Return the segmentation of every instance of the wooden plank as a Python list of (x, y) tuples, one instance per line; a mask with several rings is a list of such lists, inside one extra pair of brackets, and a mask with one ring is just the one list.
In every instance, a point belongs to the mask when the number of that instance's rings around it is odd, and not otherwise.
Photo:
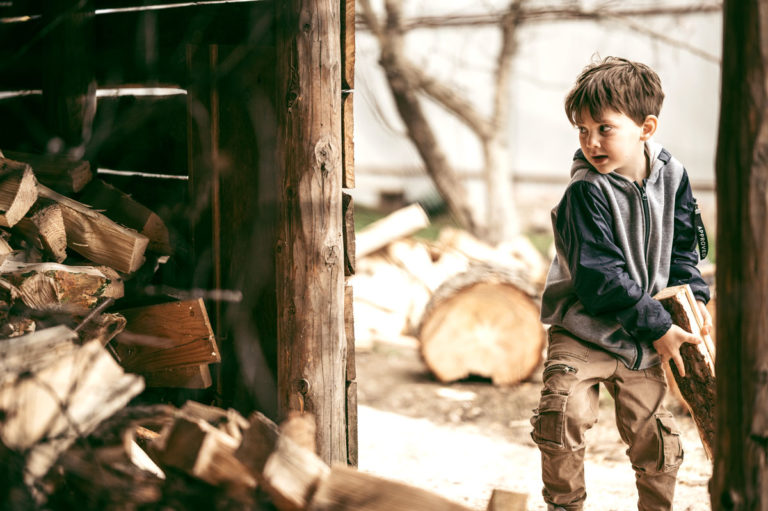
[(331, 468), (330, 476), (322, 480), (308, 507), (308, 511), (437, 511), (469, 511), (466, 507), (423, 489), (379, 477), (338, 465)]
[(355, 339), (354, 332), (354, 288), (350, 283), (346, 283), (344, 290), (344, 331), (346, 343), (346, 368), (345, 377), (348, 382), (356, 379)]
[(148, 388), (153, 387), (184, 388), (193, 389), (204, 389), (209, 388), (212, 384), (212, 379), (210, 369), (206, 363), (201, 365), (172, 368), (157, 371), (141, 373), (145, 380), (145, 384)]
[(344, 221), (343, 239), (344, 247), (344, 266), (345, 276), (354, 275), (356, 263), (356, 243), (354, 217), (354, 202), (352, 196), (346, 193), (342, 193), (342, 213)]
[(42, 197), (55, 201), (61, 207), (67, 232), (68, 247), (81, 255), (98, 264), (108, 265), (121, 272), (131, 273), (137, 270), (144, 262), (144, 254), (149, 241), (147, 237), (133, 230), (119, 225), (103, 215), (89, 208), (78, 202), (61, 195), (43, 185), (39, 185), (39, 192)]
[(168, 229), (162, 219), (150, 209), (136, 201), (132, 197), (100, 179), (96, 179), (90, 182), (82, 191), (79, 200), (95, 209), (103, 212), (106, 216), (120, 224), (135, 230), (149, 238), (148, 249), (163, 255), (170, 255), (172, 251)]
[(39, 192), (36, 179), (30, 166), (22, 162), (18, 162), (4, 158), (0, 158), (0, 226), (13, 227), (28, 212), (37, 199)]
[[(180, 367), (221, 362), (220, 355), (202, 298), (201, 299), (166, 303), (122, 310), (120, 313), (126, 317), (127, 323), (126, 331), (115, 339), (115, 351), (121, 364), (129, 371), (142, 373)], [(137, 344), (145, 341), (144, 337), (148, 337), (157, 345)]]
[(346, 409), (347, 415), (347, 451), (348, 453), (347, 464), (352, 467), (358, 467), (358, 449), (359, 445), (358, 438), (358, 404), (357, 381), (348, 381), (346, 385), (347, 389)]
[(355, 188), (354, 146), (354, 92), (346, 92), (342, 94), (342, 186), (345, 188)]
[(341, 16), (341, 57), (342, 67), (342, 89), (347, 90), (354, 90), (355, 56), (355, 0), (340, 0)]
[(32, 168), (36, 178), (41, 183), (66, 196), (80, 191), (92, 178), (90, 163), (84, 160), (70, 158), (64, 155), (56, 154), (38, 154), (4, 150), (5, 157), (17, 161), (29, 164)]
[(336, 461), (346, 463), (345, 362), (346, 347), (343, 331), (343, 232), (341, 184), (341, 141), (340, 4), (338, 0), (324, 0), (311, 3), (291, 0), (276, 3), (277, 48), (278, 92), (278, 174), (284, 176), (280, 240), (278, 250), (278, 407), (282, 417), (301, 401), (317, 420), (319, 457), (329, 464)]

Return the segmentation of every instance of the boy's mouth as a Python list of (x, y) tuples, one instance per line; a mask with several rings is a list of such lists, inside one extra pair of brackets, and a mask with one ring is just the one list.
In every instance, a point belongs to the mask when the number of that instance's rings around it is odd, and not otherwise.
[(593, 157), (592, 155), (592, 160), (596, 163), (602, 163), (608, 159), (608, 156), (606, 155), (594, 155)]

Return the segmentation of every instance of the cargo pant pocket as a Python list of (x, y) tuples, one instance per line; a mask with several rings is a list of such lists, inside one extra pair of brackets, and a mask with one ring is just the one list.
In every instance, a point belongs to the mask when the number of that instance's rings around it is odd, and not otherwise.
[(657, 469), (662, 472), (668, 472), (678, 469), (683, 460), (683, 449), (679, 430), (672, 416), (666, 415), (657, 415), (656, 418), (659, 435), (660, 449)]
[(542, 394), (539, 404), (531, 420), (533, 427), (531, 435), (534, 442), (539, 445), (547, 445), (560, 448), (564, 448), (565, 412), (568, 396), (563, 394), (555, 394)]

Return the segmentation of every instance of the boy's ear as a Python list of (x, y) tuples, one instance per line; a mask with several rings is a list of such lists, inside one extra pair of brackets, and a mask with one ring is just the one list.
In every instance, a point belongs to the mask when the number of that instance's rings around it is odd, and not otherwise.
[(642, 131), (641, 140), (645, 141), (651, 138), (654, 134), (658, 126), (658, 118), (654, 115), (647, 115), (641, 127)]

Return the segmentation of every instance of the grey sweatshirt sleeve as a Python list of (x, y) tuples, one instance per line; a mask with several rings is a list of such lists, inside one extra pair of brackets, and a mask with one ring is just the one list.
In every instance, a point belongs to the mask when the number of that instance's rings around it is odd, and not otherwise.
[(621, 250), (614, 241), (610, 209), (602, 193), (594, 184), (579, 180), (569, 187), (557, 213), (557, 229), (566, 251), (569, 268), (577, 296), (589, 313), (595, 316), (605, 316), (615, 319), (629, 333), (641, 342), (650, 343), (663, 336), (672, 325), (670, 314), (631, 278), (628, 272), (625, 258)]

